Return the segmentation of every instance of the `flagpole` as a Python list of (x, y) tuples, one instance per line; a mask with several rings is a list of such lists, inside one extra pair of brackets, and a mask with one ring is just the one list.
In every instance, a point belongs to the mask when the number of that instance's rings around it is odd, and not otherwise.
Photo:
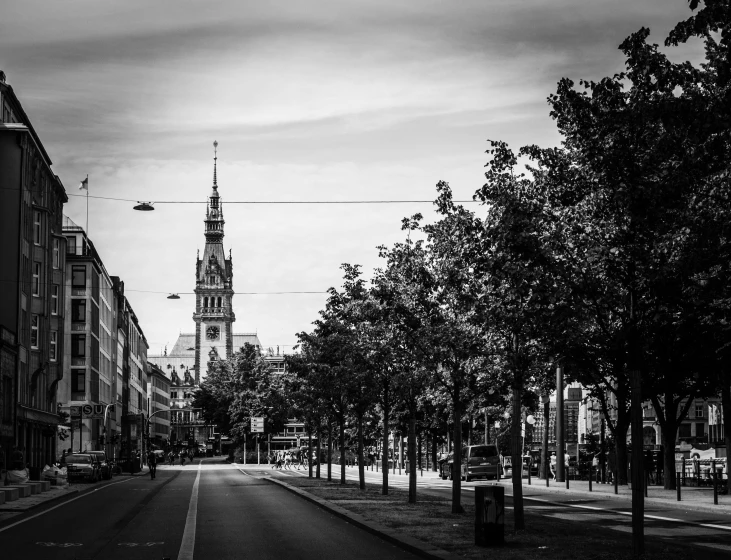
[(88, 197), (89, 193), (88, 188), (88, 173), (86, 177), (87, 182), (86, 191), (86, 230), (87, 240), (88, 238), (89, 233), (88, 224), (89, 221), (88, 216)]

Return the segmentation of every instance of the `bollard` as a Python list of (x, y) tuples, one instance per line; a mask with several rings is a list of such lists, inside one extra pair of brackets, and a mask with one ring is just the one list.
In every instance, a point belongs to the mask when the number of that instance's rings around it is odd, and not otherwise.
[(618, 479), (616, 471), (617, 470), (613, 471), (612, 472), (613, 479), (614, 485), (614, 493), (615, 495), (618, 494)]
[(649, 473), (645, 472), (644, 483), (644, 496), (647, 497), (648, 497), (649, 476)]
[(569, 467), (565, 468), (565, 486), (567, 490), (568, 490), (570, 486), (569, 479)]
[(592, 490), (593, 469), (593, 465), (590, 464), (589, 467), (589, 492), (593, 491)]
[(681, 501), (681, 473), (676, 473), (676, 481), (677, 497), (677, 501)]
[(475, 485), (475, 545), (479, 546), (504, 545), (504, 487), (496, 484), (492, 485)]
[(715, 459), (711, 459), (711, 466), (713, 473), (713, 486), (714, 492), (713, 490), (714, 505), (718, 505), (718, 494), (717, 479), (717, 475), (715, 467)]
[(527, 466), (528, 474), (528, 485), (531, 485), (531, 466), (530, 462)]
[(686, 480), (686, 470), (685, 457), (681, 458), (681, 472), (682, 482), (684, 486), (685, 484)]

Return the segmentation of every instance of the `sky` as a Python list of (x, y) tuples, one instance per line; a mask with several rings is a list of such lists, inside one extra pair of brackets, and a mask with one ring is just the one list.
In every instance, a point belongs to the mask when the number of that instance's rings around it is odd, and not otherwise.
[[(180, 332), (193, 332), (195, 253), (203, 249), (205, 204), (212, 185), (214, 139), (218, 142), (218, 182), (226, 221), (224, 247), (233, 253), (235, 332), (257, 332), (264, 346), (291, 352), (298, 332), (310, 331), (327, 294), (269, 294), (265, 292), (324, 291), (341, 283), (341, 263), (361, 264), (366, 277), (381, 264), (376, 247), (404, 240), (400, 219), (418, 212), (433, 220), (432, 203), (364, 204), (290, 204), (294, 201), (432, 201), (438, 180), (448, 181), (457, 200), (468, 200), (483, 184), (488, 139), (505, 140), (514, 148), (531, 143), (549, 147), (560, 143), (546, 100), (562, 77), (597, 80), (623, 70), (622, 39), (643, 26), (651, 29), (651, 41), (661, 44), (674, 23), (691, 16), (686, 0), (379, 0), (359, 1), (145, 0), (0, 0), (0, 65), (40, 137), (70, 198), (63, 213), (86, 228), (87, 201), (77, 184), (89, 174), (88, 231), (110, 275), (121, 276), (153, 355), (173, 345)], [(701, 60), (702, 47), (696, 43), (669, 50), (672, 60)], [(154, 212), (133, 212), (135, 203), (94, 197), (156, 202)], [(167, 300), (168, 293), (181, 293), (180, 300)]]

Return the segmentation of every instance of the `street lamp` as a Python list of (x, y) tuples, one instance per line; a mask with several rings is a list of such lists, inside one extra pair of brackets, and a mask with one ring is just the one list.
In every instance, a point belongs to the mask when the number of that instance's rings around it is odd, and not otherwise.
[(175, 300), (180, 299), (180, 296), (178, 294), (174, 293), (173, 293), (169, 295), (168, 294), (167, 299)]
[(152, 211), (156, 209), (153, 206), (154, 202), (144, 202), (138, 201), (137, 205), (133, 207), (134, 210), (141, 211)]

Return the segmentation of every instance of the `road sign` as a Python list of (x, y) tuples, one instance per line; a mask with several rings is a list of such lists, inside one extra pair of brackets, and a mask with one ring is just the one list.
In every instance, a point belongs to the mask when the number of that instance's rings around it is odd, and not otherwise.
[[(71, 411), (70, 414), (71, 418), (98, 419), (103, 419), (106, 405), (102, 404), (86, 404), (79, 406), (70, 406)], [(114, 414), (115, 409), (115, 405), (111, 405), (109, 408), (109, 413), (110, 415)]]
[(257, 432), (264, 433), (264, 417), (251, 417), (251, 432)]

